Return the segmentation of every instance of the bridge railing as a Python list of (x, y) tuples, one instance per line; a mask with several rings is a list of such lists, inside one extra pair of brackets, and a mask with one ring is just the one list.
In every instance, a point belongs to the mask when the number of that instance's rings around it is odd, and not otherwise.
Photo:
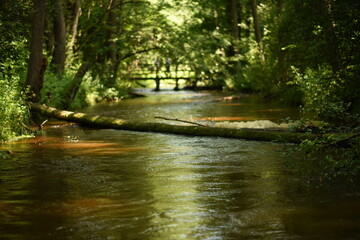
[(194, 71), (190, 70), (179, 70), (176, 72), (171, 71), (169, 72), (165, 71), (161, 71), (157, 72), (155, 71), (145, 70), (143, 71), (135, 71), (131, 73), (128, 77), (133, 80), (139, 80), (139, 79), (143, 80), (147, 80), (164, 79), (174, 80), (177, 79), (190, 79), (195, 77)]

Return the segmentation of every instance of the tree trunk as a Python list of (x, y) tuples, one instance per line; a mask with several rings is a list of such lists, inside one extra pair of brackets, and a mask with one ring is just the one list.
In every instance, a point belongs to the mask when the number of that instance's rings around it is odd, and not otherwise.
[(73, 8), (73, 16), (74, 16), (71, 27), (70, 34), (70, 39), (67, 46), (67, 52), (68, 56), (67, 57), (68, 61), (67, 62), (67, 66), (70, 66), (74, 56), (75, 50), (74, 48), (77, 35), (78, 31), (78, 28), (79, 18), (81, 14), (81, 8), (82, 0), (76, 0), (76, 1)]
[(108, 42), (109, 46), (108, 57), (111, 62), (114, 62), (116, 58), (116, 47), (114, 39), (116, 38), (117, 26), (117, 14), (116, 10), (117, 0), (111, 0), (108, 18), (108, 21), (107, 21), (109, 28), (109, 37)]
[(339, 45), (339, 41), (334, 26), (336, 25), (333, 19), (332, 7), (331, 3), (327, 0), (321, 0), (320, 2), (323, 14), (325, 16), (324, 23), (325, 35), (327, 42), (327, 49), (329, 53), (328, 58), (328, 60), (332, 68), (333, 73), (336, 74), (342, 69), (341, 57), (341, 53)]
[(89, 127), (107, 129), (129, 130), (132, 131), (148, 132), (167, 133), (181, 135), (200, 136), (219, 137), (239, 139), (262, 141), (274, 141), (298, 143), (307, 139), (314, 140), (322, 136), (320, 135), (288, 132), (284, 131), (278, 131), (246, 129), (236, 129), (226, 128), (180, 125), (176, 125), (154, 122), (135, 122), (116, 118), (97, 116), (93, 116), (82, 113), (71, 112), (57, 109), (38, 104), (30, 104), (32, 110), (46, 116), (70, 122), (74, 122)]
[(237, 0), (231, 0), (231, 11), (232, 27), (232, 31), (234, 40), (237, 41), (240, 39), (240, 30), (238, 25), (239, 21), (237, 7)]
[[(240, 36), (239, 18), (238, 11), (238, 0), (231, 0), (230, 9), (231, 18), (232, 30), (233, 39), (232, 44), (230, 47), (228, 55), (230, 57), (239, 56), (240, 52), (239, 46)], [(238, 74), (241, 70), (241, 65), (239, 60), (232, 60), (230, 61), (229, 62), (229, 67), (230, 73), (235, 77), (233, 78), (237, 78)]]
[(70, 86), (67, 91), (66, 100), (65, 98), (64, 108), (67, 109), (69, 108), (75, 97), (79, 89), (82, 82), (82, 80), (88, 69), (89, 64), (86, 62), (84, 62), (80, 67), (77, 72)]
[(119, 20), (121, 17), (122, 12), (123, 0), (111, 0), (109, 6), (109, 13), (107, 22), (109, 27), (108, 40), (109, 48), (108, 52), (109, 66), (109, 79), (107, 83), (108, 88), (109, 87), (113, 87), (115, 86), (118, 74), (118, 70), (120, 62), (120, 58), (118, 53), (117, 52), (116, 40), (115, 39), (120, 36), (118, 36), (119, 30), (121, 24)]
[(52, 63), (54, 66), (54, 70), (56, 74), (62, 75), (64, 71), (65, 67), (66, 51), (66, 32), (64, 15), (63, 11), (62, 0), (54, 0), (53, 10), (54, 12), (54, 37), (55, 35), (54, 49)]
[(179, 90), (179, 84), (178, 73), (179, 63), (175, 62), (175, 86), (174, 90), (177, 91)]
[(71, 31), (71, 37), (68, 46), (68, 51), (72, 53), (73, 55), (74, 50), (75, 40), (77, 35), (79, 18), (81, 13), (81, 8), (82, 0), (76, 0), (74, 7), (73, 13), (74, 17), (72, 24)]
[(41, 91), (43, 83), (44, 74), (46, 67), (47, 63), (44, 57), (43, 52), (43, 43), (45, 14), (46, 2), (45, 0), (33, 0), (35, 13), (33, 19), (31, 40), (30, 45), (30, 55), (26, 80), (25, 85), (26, 88), (29, 87), (29, 100), (33, 102), (38, 102), (41, 97)]
[(257, 4), (256, 0), (250, 0), (251, 7), (252, 11), (253, 21), (255, 36), (261, 56), (262, 60), (266, 60), (265, 59), (263, 51), (263, 48), (261, 32), (260, 27), (259, 20), (257, 12)]

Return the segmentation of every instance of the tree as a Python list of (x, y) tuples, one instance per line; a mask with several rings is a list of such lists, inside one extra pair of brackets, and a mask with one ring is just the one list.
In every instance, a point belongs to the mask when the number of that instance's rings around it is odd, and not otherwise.
[(237, 0), (231, 0), (231, 11), (232, 27), (233, 37), (235, 41), (238, 41), (240, 37), (240, 30), (238, 24), (239, 26), (238, 9), (237, 5)]
[(47, 65), (47, 61), (43, 54), (43, 42), (44, 26), (45, 16), (46, 0), (33, 0), (34, 12), (31, 34), (30, 47), (30, 56), (28, 66), (27, 76), (25, 86), (30, 88), (29, 96), (29, 100), (33, 102), (39, 102), (41, 95), (42, 84), (43, 86), (44, 73)]
[(52, 11), (54, 14), (54, 20), (53, 18), (54, 26), (54, 45), (53, 56), (51, 64), (54, 65), (53, 70), (53, 71), (59, 75), (63, 74), (65, 69), (66, 51), (66, 34), (65, 21), (63, 9), (63, 5), (62, 0), (56, 0), (52, 1)]
[(72, 13), (73, 17), (72, 23), (71, 26), (71, 30), (68, 36), (70, 36), (70, 40), (68, 42), (67, 51), (70, 56), (69, 57), (70, 62), (73, 59), (71, 59), (74, 55), (74, 50), (76, 38), (78, 33), (78, 29), (79, 21), (81, 10), (82, 0), (76, 0), (76, 1), (74, 4)]
[(263, 46), (261, 32), (260, 26), (259, 19), (257, 11), (257, 4), (256, 0), (250, 0), (250, 2), (252, 13), (254, 30), (255, 34), (255, 38), (258, 45), (259, 50), (263, 61), (265, 60)]

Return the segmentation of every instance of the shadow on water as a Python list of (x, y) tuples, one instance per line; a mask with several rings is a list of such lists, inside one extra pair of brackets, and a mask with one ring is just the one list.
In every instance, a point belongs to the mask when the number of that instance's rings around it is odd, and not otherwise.
[[(122, 131), (85, 129), (72, 124), (52, 123), (47, 126), (41, 136), (3, 145), (1, 147), (12, 151), (12, 155), (0, 160), (0, 239), (291, 239), (360, 239), (360, 193), (346, 186), (322, 188), (310, 185), (290, 169), (284, 167), (285, 159), (281, 153), (283, 146), (280, 144), (217, 138), (191, 137)], [(257, 112), (273, 117), (275, 113), (287, 111), (252, 111), (258, 109), (280, 109), (276, 106), (260, 105), (249, 99), (240, 100), (224, 108), (223, 104), (233, 103), (216, 100), (221, 96), (186, 92), (174, 94), (151, 94), (149, 98), (135, 99), (118, 103), (100, 104), (86, 111), (112, 116), (122, 116), (147, 121), (154, 115), (166, 114), (180, 118), (223, 117), (258, 117)]]

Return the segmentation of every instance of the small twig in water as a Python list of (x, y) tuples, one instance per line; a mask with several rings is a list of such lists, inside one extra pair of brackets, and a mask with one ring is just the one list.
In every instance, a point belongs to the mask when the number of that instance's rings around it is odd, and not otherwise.
[(39, 125), (40, 129), (42, 129), (45, 123), (48, 122), (48, 119), (44, 121)]
[(154, 118), (158, 118), (160, 119), (172, 121), (176, 121), (186, 123), (193, 124), (199, 126), (206, 127), (205, 125), (194, 122), (183, 120), (171, 118), (168, 118), (159, 116), (155, 116)]

